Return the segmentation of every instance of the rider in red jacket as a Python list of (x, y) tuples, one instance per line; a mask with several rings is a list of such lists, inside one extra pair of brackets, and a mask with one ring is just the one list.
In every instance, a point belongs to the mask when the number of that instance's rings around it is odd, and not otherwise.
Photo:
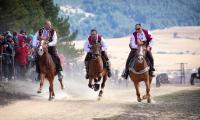
[(146, 52), (147, 61), (148, 65), (149, 63), (150, 69), (150, 74), (153, 78), (154, 74), (153, 76), (153, 71), (155, 71), (154, 66), (154, 60), (151, 52), (153, 44), (153, 40), (152, 36), (148, 30), (142, 29), (142, 28), (141, 24), (136, 24), (135, 27), (135, 33), (134, 31), (130, 39), (130, 41), (129, 48), (130, 46), (131, 50), (128, 57), (126, 64), (124, 73), (122, 75), (123, 78), (126, 79), (128, 78), (129, 70), (129, 64), (131, 60), (131, 59), (135, 57), (138, 44), (145, 44), (147, 48), (147, 54)]

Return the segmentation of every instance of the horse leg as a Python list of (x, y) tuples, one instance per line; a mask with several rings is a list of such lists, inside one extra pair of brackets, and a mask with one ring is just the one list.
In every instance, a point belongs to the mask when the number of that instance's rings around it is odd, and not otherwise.
[[(152, 80), (152, 76), (149, 76), (149, 88), (151, 86)], [(148, 95), (147, 97), (147, 94), (143, 96), (142, 99), (147, 99)]]
[(146, 81), (145, 80), (146, 90), (147, 102), (150, 103), (151, 102), (150, 93), (150, 85), (149, 76)]
[(89, 80), (88, 87), (92, 89), (93, 89), (92, 80), (90, 77)]
[(99, 96), (98, 100), (100, 100), (101, 99), (103, 95), (103, 91), (105, 86), (105, 83), (107, 79), (107, 75), (105, 75), (104, 74), (103, 79), (101, 86), (101, 89), (98, 96)]
[(139, 102), (141, 102), (142, 99), (140, 97), (139, 86), (139, 82), (135, 82), (134, 80), (134, 85), (136, 90), (137, 100)]
[(49, 85), (50, 83), (49, 90), (49, 101), (53, 100), (52, 99), (53, 89), (53, 81), (50, 81), (49, 79)]
[(54, 99), (55, 95), (54, 90), (53, 79), (52, 81), (52, 99)]
[(44, 83), (44, 75), (42, 74), (40, 74), (40, 86), (37, 92), (37, 93), (41, 93), (42, 92), (42, 88)]
[(99, 81), (100, 83), (101, 77), (98, 77), (98, 79), (94, 79), (95, 84), (94, 85), (94, 91), (98, 91), (100, 86)]
[(190, 81), (191, 85), (194, 85), (194, 77), (195, 79), (194, 75), (196, 74), (192, 73), (191, 76)]
[(61, 89), (64, 90), (64, 88), (65, 88), (63, 83), (62, 80), (62, 79), (59, 80), (61, 87)]

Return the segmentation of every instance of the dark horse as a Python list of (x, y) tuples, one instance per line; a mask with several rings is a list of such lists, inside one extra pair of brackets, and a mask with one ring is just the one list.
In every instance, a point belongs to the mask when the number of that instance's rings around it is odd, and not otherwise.
[[(40, 76), (40, 86), (37, 92), (37, 93), (41, 93), (44, 81), (46, 79), (48, 80), (50, 85), (49, 88), (49, 100), (52, 100), (55, 96), (53, 85), (54, 78), (57, 74), (55, 63), (53, 61), (51, 56), (48, 52), (48, 44), (45, 40), (41, 40), (37, 51), (39, 55), (39, 62), (40, 74), (39, 72)], [(62, 80), (60, 80), (61, 87), (63, 90), (63, 85)]]
[[(105, 67), (104, 69), (103, 60), (101, 54), (101, 45), (99, 43), (95, 43), (91, 48), (92, 53), (92, 57), (89, 63), (89, 73), (88, 71), (89, 78), (89, 82), (88, 86), (96, 91), (98, 91), (100, 87), (99, 81), (100, 82), (103, 76), (103, 80), (101, 84), (101, 90), (99, 92), (99, 96), (98, 94), (99, 98), (98, 99), (100, 100), (103, 94), (103, 90), (105, 86), (105, 83), (107, 79), (107, 72), (108, 72)], [(93, 83), (94, 80), (94, 85)]]
[(142, 45), (139, 45), (137, 50), (135, 63), (133, 67), (134, 68), (129, 68), (130, 70), (129, 74), (131, 79), (134, 83), (134, 84), (136, 91), (137, 98), (138, 102), (141, 102), (142, 98), (141, 100), (139, 89), (139, 82), (144, 81), (146, 86), (146, 95), (143, 96), (143, 99), (147, 99), (148, 104), (149, 103), (151, 102), (150, 93), (150, 86), (152, 81), (152, 77), (150, 75), (149, 70), (149, 66), (147, 65), (146, 56), (146, 46)]
[(191, 76), (190, 81), (191, 85), (194, 85), (194, 79), (197, 78), (195, 79), (200, 79), (200, 76), (197, 76), (198, 73), (192, 73)]

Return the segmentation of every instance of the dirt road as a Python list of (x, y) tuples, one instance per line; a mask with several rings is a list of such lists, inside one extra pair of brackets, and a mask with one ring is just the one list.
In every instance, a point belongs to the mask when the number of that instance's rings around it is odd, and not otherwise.
[[(146, 101), (142, 101), (141, 103), (136, 102), (135, 90), (133, 88), (123, 89), (113, 89), (109, 88), (105, 89), (104, 97), (101, 101), (97, 101), (97, 94), (87, 88), (87, 84), (85, 81), (79, 84), (75, 84), (71, 82), (66, 85), (66, 89), (63, 91), (60, 90), (58, 85), (55, 85), (56, 89), (56, 98), (52, 101), (48, 101), (47, 82), (42, 94), (38, 95), (36, 93), (37, 88), (38, 84), (30, 82), (22, 81), (16, 81), (10, 83), (0, 84), (0, 120), (149, 120), (160, 119), (165, 120), (178, 119), (176, 120), (185, 119), (185, 120), (192, 119), (200, 119), (200, 86), (194, 86), (163, 86), (159, 88), (152, 87), (152, 91), (151, 91), (153, 100), (151, 104), (146, 103)], [(145, 89), (142, 89), (142, 90), (144, 94)]]

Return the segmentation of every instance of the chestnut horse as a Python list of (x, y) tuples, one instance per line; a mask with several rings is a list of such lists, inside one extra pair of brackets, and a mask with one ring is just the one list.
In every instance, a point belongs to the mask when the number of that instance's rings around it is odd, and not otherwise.
[[(89, 82), (88, 86), (92, 89), (94, 89), (94, 91), (98, 91), (100, 87), (99, 81), (100, 82), (103, 76), (103, 80), (101, 84), (101, 90), (99, 91), (98, 100), (100, 100), (103, 95), (103, 90), (105, 86), (105, 83), (107, 79), (107, 72), (108, 72), (105, 67), (104, 69), (103, 60), (101, 54), (101, 45), (98, 43), (96, 43), (91, 47), (92, 55), (91, 59), (89, 63)], [(93, 83), (94, 81), (94, 85)]]
[[(44, 81), (46, 79), (48, 80), (50, 85), (49, 88), (49, 100), (50, 100), (54, 99), (55, 95), (53, 85), (54, 77), (57, 75), (55, 63), (54, 63), (52, 58), (50, 54), (48, 52), (48, 44), (45, 40), (41, 40), (37, 50), (39, 57), (39, 62), (40, 74), (39, 72), (40, 76), (40, 86), (37, 92), (37, 93), (41, 93)], [(63, 85), (62, 80), (60, 80), (61, 87), (63, 90)]]
[(146, 86), (146, 95), (143, 96), (143, 99), (147, 99), (148, 104), (149, 103), (151, 102), (150, 93), (150, 87), (152, 80), (152, 78), (149, 73), (149, 66), (147, 65), (146, 56), (146, 46), (142, 45), (138, 46), (138, 48), (136, 52), (135, 64), (134, 64), (133, 68), (129, 68), (130, 70), (129, 74), (131, 79), (134, 83), (134, 84), (136, 91), (137, 98), (138, 102), (141, 102), (142, 98), (141, 100), (139, 89), (139, 82), (144, 81)]

